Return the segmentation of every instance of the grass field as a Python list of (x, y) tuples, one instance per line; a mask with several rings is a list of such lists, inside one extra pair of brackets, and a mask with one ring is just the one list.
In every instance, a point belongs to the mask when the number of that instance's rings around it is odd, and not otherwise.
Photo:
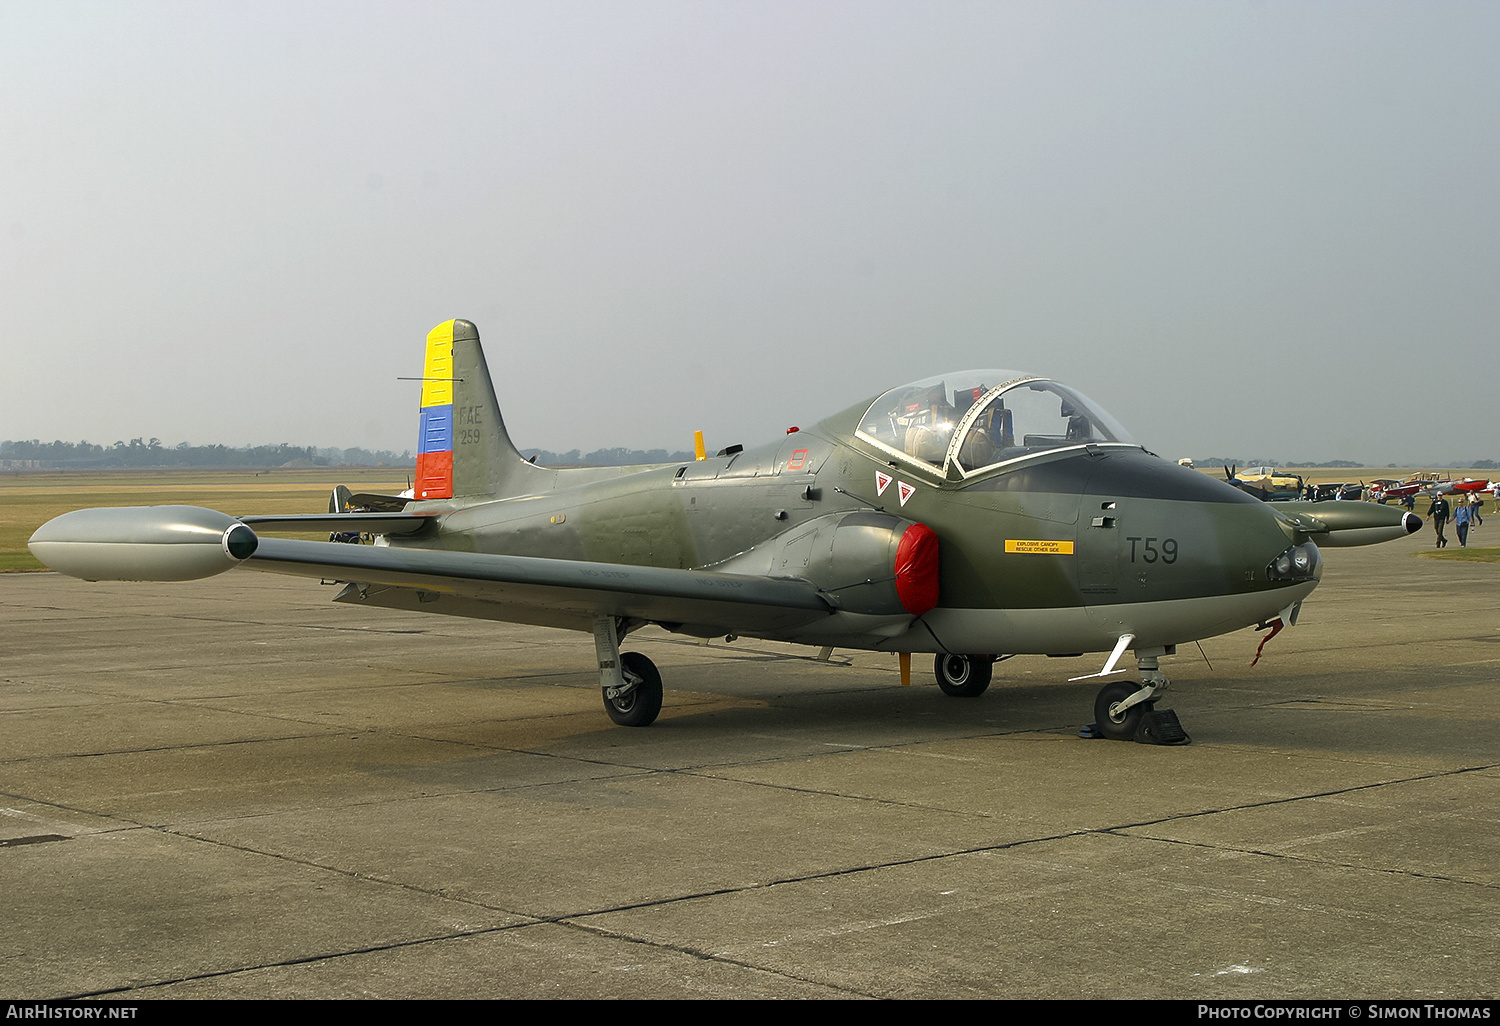
[(1442, 560), (1488, 562), (1500, 562), (1500, 547), (1481, 548), (1472, 546), (1467, 548), (1457, 547), (1455, 538), (1449, 537), (1455, 542), (1447, 548), (1420, 551), (1417, 555), (1426, 558)]
[(405, 471), (391, 468), (291, 469), (287, 470), (241, 470), (54, 472), (13, 472), (0, 476), (0, 572), (44, 569), (27, 550), (26, 541), (40, 524), (65, 512), (86, 507), (184, 504), (204, 506), (233, 514), (266, 513), (326, 513), (330, 492), (336, 484), (346, 484), (354, 490), (394, 494), (408, 487)]

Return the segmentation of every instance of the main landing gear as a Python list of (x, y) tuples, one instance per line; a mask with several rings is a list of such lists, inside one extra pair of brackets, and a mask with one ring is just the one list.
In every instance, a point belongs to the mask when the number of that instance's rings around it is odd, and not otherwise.
[(659, 672), (650, 659), (638, 652), (625, 652), (620, 657), (625, 684), (622, 688), (604, 688), (605, 709), (616, 724), (627, 726), (648, 726), (657, 718), (663, 702), (663, 687)]
[(625, 726), (642, 727), (651, 725), (659, 714), (664, 697), (660, 673), (650, 659), (638, 652), (619, 652), (620, 630), (613, 617), (601, 617), (594, 621), (594, 633), (605, 708), (614, 723)]
[(970, 656), (938, 653), (935, 658), (935, 674), (938, 685), (944, 694), (951, 697), (966, 698), (978, 697), (988, 688), (991, 682), (995, 657), (986, 655)]

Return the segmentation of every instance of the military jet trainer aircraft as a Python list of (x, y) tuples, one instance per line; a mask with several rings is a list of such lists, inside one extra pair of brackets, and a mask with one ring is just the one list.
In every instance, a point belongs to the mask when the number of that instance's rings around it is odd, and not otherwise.
[[(1004, 370), (970, 371), (905, 384), (757, 449), (731, 446), (712, 458), (654, 467), (556, 469), (534, 466), (519, 455), (505, 430), (475, 326), (455, 319), (428, 336), (420, 413), (420, 446), (413, 497), (363, 497), (364, 511), (294, 516), (238, 516), (187, 506), (88, 509), (65, 514), (40, 527), (29, 541), (32, 553), (55, 570), (89, 580), (187, 580), (240, 567), (345, 582), (335, 601), (592, 631), (607, 714), (619, 725), (646, 726), (658, 716), (663, 694), (660, 674), (644, 654), (619, 651), (626, 635), (648, 624), (695, 637), (730, 635), (897, 653), (907, 683), (911, 653), (933, 653), (938, 684), (947, 695), (971, 699), (986, 690), (999, 655), (1110, 653), (1098, 677), (1113, 677), (1126, 650), (1133, 651), (1141, 682), (1107, 682), (1094, 704), (1098, 730), (1112, 739), (1160, 740), (1169, 711), (1153, 709), (1168, 681), (1157, 662), (1177, 645), (1254, 625), (1291, 623), (1321, 576), (1319, 545), (1362, 544), (1400, 537), (1421, 527), (1419, 517), (1375, 504), (1263, 503), (1224, 483), (1146, 452), (1098, 405), (1057, 381)], [(263, 537), (262, 532), (313, 529), (376, 536), (373, 546)]]

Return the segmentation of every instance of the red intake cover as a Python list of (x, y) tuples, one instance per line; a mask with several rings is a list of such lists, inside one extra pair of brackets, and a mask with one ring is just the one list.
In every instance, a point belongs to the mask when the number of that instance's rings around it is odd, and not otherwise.
[(919, 617), (937, 606), (939, 597), (939, 545), (936, 533), (924, 525), (915, 522), (906, 529), (899, 542), (894, 565), (898, 597), (906, 610)]

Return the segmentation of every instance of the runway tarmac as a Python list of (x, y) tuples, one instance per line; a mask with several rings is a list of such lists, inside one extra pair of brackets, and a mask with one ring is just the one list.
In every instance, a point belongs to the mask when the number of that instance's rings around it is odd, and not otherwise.
[(1249, 631), (1184, 647), (1162, 667), (1175, 681), (1168, 698), (1195, 743), (1178, 749), (1079, 739), (1098, 684), (1065, 679), (1097, 670), (1103, 658), (1008, 660), (982, 699), (948, 700), (931, 685), (930, 660), (914, 659), (919, 687), (899, 688), (895, 657), (843, 652), (820, 664), (808, 650), (752, 641), (697, 643), (652, 630), (631, 640), (659, 664), (668, 690), (662, 719), (648, 730), (613, 727), (601, 704), (588, 635), (332, 605), (333, 588), (246, 571), (184, 585), (88, 584), (50, 574), (0, 575), (0, 998), (167, 997), (1414, 998), (1495, 997), (1500, 955), (1500, 565), (1415, 559), (1429, 533), (1369, 549), (1327, 550), (1324, 583), (1252, 670), (1257, 635)]

